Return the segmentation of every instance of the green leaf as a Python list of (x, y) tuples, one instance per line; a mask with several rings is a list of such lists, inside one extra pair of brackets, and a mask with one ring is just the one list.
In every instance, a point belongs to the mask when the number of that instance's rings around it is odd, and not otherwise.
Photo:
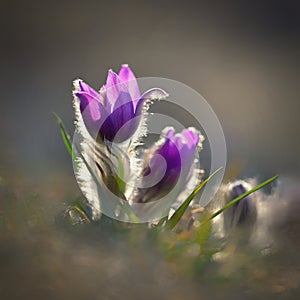
[(212, 178), (214, 176), (223, 168), (219, 168), (211, 174), (208, 178), (201, 182), (201, 183), (187, 198), (181, 205), (167, 222), (166, 226), (170, 229), (173, 229), (177, 224), (178, 223), (188, 207), (190, 203), (193, 199), (204, 187)]
[(228, 203), (220, 209), (211, 215), (205, 222), (212, 220), (214, 218), (233, 205), (240, 201), (244, 198), (258, 190), (277, 179), (280, 176), (278, 175), (275, 176), (269, 179), (258, 185), (252, 189), (245, 193), (234, 199), (230, 202)]
[(168, 216), (166, 216), (161, 219), (160, 220), (155, 227), (156, 228), (160, 229), (160, 228), (164, 226), (165, 222), (167, 222), (168, 218)]
[(65, 129), (64, 125), (62, 121), (59, 116), (55, 113), (53, 111), (53, 114), (60, 128), (60, 131), (66, 147), (70, 155), (75, 163), (76, 163), (76, 157), (73, 151), (72, 146), (71, 140), (69, 135)]

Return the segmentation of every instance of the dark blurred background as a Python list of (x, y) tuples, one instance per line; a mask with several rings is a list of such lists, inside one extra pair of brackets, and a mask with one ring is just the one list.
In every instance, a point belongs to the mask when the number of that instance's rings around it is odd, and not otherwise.
[(63, 119), (69, 131), (73, 131), (72, 81), (80, 76), (97, 89), (104, 83), (108, 68), (118, 69), (122, 63), (128, 63), (139, 77), (153, 76), (170, 78), (185, 83), (203, 95), (218, 115), (224, 130), (227, 141), (229, 164), (241, 159), (244, 166), (243, 174), (250, 176), (257, 174), (268, 176), (275, 172), (284, 173), (296, 173), (300, 165), (299, 157), (300, 149), (299, 128), (300, 6), (298, 1), (242, 1), (238, 2), (218, 1), (84, 1), (0, 0), (1, 50), (0, 54), (1, 98), (0, 133), (1, 140), (0, 157), (0, 176), (22, 176), (33, 180), (44, 179), (52, 172), (72, 173), (72, 166), (51, 112), (56, 111)]

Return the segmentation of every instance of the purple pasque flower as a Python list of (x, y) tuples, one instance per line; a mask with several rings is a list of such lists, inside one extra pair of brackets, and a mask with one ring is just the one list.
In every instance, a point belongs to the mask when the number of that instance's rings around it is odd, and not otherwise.
[(163, 90), (155, 88), (149, 90), (141, 96), (139, 88), (136, 78), (134, 74), (128, 65), (123, 65), (118, 75), (109, 69), (106, 83), (98, 92), (82, 81), (78, 79), (75, 83), (76, 88), (74, 94), (79, 100), (80, 111), (85, 125), (92, 137), (102, 141), (106, 140), (120, 143), (130, 138), (138, 128), (145, 109), (145, 101), (159, 99), (166, 97), (167, 95)]
[(198, 148), (202, 141), (201, 138), (200, 132), (193, 128), (184, 129), (181, 133), (176, 133), (173, 127), (166, 127), (161, 134), (161, 138), (156, 145), (149, 149), (145, 156), (145, 167), (143, 168), (141, 186), (135, 194), (134, 202), (144, 203), (160, 199), (169, 193), (176, 187), (176, 196), (185, 189), (187, 184), (189, 181), (194, 170), (194, 163), (198, 153)]
[[(224, 224), (226, 231), (236, 225), (240, 225), (250, 223), (248, 222), (254, 223), (256, 219), (257, 215), (256, 202), (255, 195), (249, 195), (230, 207), (224, 211)], [(251, 184), (243, 180), (237, 180), (227, 185), (225, 195), (226, 203), (231, 201), (252, 189), (253, 187)]]

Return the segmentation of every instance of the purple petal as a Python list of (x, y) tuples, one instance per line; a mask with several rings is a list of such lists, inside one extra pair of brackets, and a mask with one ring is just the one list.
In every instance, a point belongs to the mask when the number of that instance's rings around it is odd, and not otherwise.
[(75, 92), (74, 94), (80, 101), (80, 111), (83, 112), (86, 108), (89, 103), (95, 101), (97, 101), (97, 99), (95, 98), (90, 94), (86, 92), (82, 92), (78, 91), (80, 92)]
[(164, 90), (157, 88), (153, 88), (143, 93), (143, 95), (136, 101), (134, 101), (134, 108), (137, 115), (141, 114), (144, 106), (145, 102), (150, 101), (160, 100), (164, 99), (168, 97), (168, 95)]
[(113, 105), (108, 99), (106, 90), (106, 86), (104, 85), (100, 88), (99, 92), (100, 98), (103, 99), (103, 103), (106, 110), (106, 111), (110, 112), (112, 111), (112, 107)]
[(106, 101), (111, 104), (108, 106), (113, 107), (119, 97), (121, 91), (122, 92), (128, 92), (128, 90), (125, 84), (123, 83), (122, 82), (120, 78), (116, 73), (111, 70), (109, 70), (105, 87), (106, 91)]
[(132, 102), (129, 93), (120, 92), (119, 96), (114, 106), (114, 110), (113, 111), (104, 122), (101, 128), (101, 132), (106, 139), (117, 142), (122, 142), (126, 140), (133, 134), (136, 129), (136, 120), (131, 121), (134, 117), (134, 111)]
[(182, 135), (184, 138), (187, 144), (188, 148), (193, 148), (197, 147), (197, 146), (199, 142), (199, 132), (197, 131), (193, 128), (189, 128), (182, 131)]
[(181, 164), (180, 153), (178, 149), (176, 144), (171, 140), (166, 140), (166, 141), (162, 147), (158, 150), (158, 153), (164, 157), (166, 159), (167, 163), (167, 171), (171, 172), (172, 173), (176, 173), (178, 176), (181, 168)]
[[(170, 192), (176, 184), (180, 175), (181, 165), (180, 154), (176, 146), (172, 140), (166, 140), (164, 144), (158, 149), (154, 153), (152, 157), (149, 162), (149, 165), (151, 165), (152, 180), (155, 182), (161, 178), (161, 180), (153, 186), (148, 189), (147, 194), (152, 195), (152, 199), (149, 201), (153, 201), (157, 196), (162, 197)], [(161, 163), (161, 156), (164, 160), (165, 164)], [(161, 173), (165, 170), (164, 174)]]
[(79, 81), (79, 87), (82, 93), (83, 92), (87, 93), (91, 96), (95, 98), (98, 98), (99, 96), (99, 94), (91, 87), (87, 84), (80, 80)]
[(80, 101), (80, 109), (82, 116), (83, 120), (88, 131), (92, 137), (96, 138), (101, 127), (103, 122), (107, 116), (108, 114), (105, 109), (101, 102), (94, 98), (89, 94), (84, 92), (76, 92), (75, 94), (78, 98)]
[(122, 67), (119, 73), (119, 76), (122, 81), (126, 83), (127, 87), (133, 101), (137, 101), (140, 97), (140, 92), (136, 78), (134, 74), (128, 65), (122, 65)]
[(166, 127), (162, 132), (162, 136), (164, 136), (168, 139), (174, 138), (173, 137), (175, 133), (175, 129), (172, 127)]
[(181, 133), (174, 134), (170, 129), (166, 132), (176, 146), (180, 154), (181, 169), (180, 169), (182, 181), (185, 182), (187, 181), (185, 179), (189, 178), (190, 171), (193, 167), (199, 141), (199, 137), (200, 133), (196, 129), (192, 128), (184, 129)]

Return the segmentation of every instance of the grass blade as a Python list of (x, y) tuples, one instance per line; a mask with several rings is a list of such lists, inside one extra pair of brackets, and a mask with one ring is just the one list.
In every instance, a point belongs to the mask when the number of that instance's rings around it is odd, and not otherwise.
[(90, 223), (92, 222), (92, 220), (88, 213), (85, 209), (80, 200), (75, 200), (72, 204), (71, 209), (75, 210), (81, 217), (83, 219), (87, 222)]
[(65, 129), (64, 125), (62, 121), (59, 116), (55, 113), (53, 111), (53, 114), (60, 128), (60, 130), (63, 140), (68, 151), (74, 162), (76, 162), (76, 158), (72, 148), (72, 145), (69, 134), (67, 132)]
[(181, 205), (167, 222), (166, 226), (170, 229), (173, 229), (180, 220), (183, 215), (188, 207), (190, 203), (193, 199), (204, 187), (212, 178), (214, 176), (223, 168), (219, 168), (211, 174), (208, 178), (201, 182), (201, 183), (187, 198)]

